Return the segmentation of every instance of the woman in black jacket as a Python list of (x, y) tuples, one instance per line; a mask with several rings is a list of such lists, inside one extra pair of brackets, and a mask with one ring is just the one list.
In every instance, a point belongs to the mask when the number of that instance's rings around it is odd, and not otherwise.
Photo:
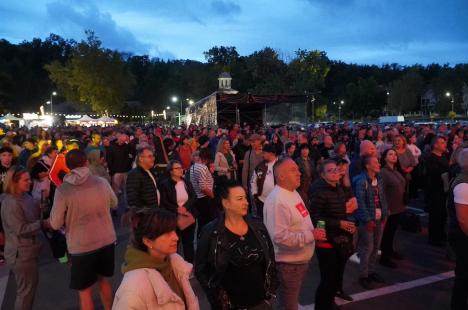
[[(167, 169), (168, 178), (161, 182), (159, 190), (161, 197), (161, 207), (170, 211), (179, 216), (189, 215), (187, 213), (193, 214), (194, 208), (194, 204), (196, 200), (196, 195), (190, 183), (185, 181), (183, 177), (183, 168), (181, 162), (172, 159), (168, 164)], [(193, 264), (194, 254), (194, 244), (195, 222), (189, 226), (184, 228), (178, 227), (177, 233), (181, 239), (182, 243), (185, 260)]]
[(262, 222), (257, 222), (247, 218), (248, 204), (245, 192), (241, 185), (233, 183), (222, 184), (218, 191), (224, 211), (220, 217), (206, 225), (199, 240), (196, 258), (195, 273), (210, 302), (212, 309), (272, 309), (272, 301), (277, 287), (276, 274), (276, 266), (273, 246), (266, 229)]
[(316, 251), (319, 263), (321, 278), (316, 294), (315, 309), (320, 310), (327, 309), (334, 309), (334, 297), (336, 296), (346, 300), (352, 301), (352, 298), (343, 291), (342, 285), (345, 266), (348, 259), (353, 253), (353, 235), (356, 229), (354, 222), (349, 219), (351, 213), (355, 210), (356, 206), (355, 200), (350, 192), (340, 184), (340, 170), (337, 166), (335, 161), (331, 159), (326, 159), (319, 167), (320, 178), (310, 187), (309, 196), (309, 208), (314, 226), (317, 226), (318, 221), (324, 221), (328, 241), (316, 243)]

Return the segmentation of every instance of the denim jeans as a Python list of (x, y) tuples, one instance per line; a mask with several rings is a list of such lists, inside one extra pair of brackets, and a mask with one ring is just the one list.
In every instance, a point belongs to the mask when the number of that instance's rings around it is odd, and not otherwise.
[(375, 221), (376, 226), (373, 232), (369, 232), (366, 228), (366, 224), (361, 223), (358, 228), (358, 243), (357, 250), (360, 260), (359, 273), (359, 277), (363, 278), (367, 278), (371, 274), (375, 272), (375, 266), (384, 228), (385, 224), (385, 220), (381, 221)]
[(300, 291), (302, 284), (309, 267), (309, 264), (294, 264), (277, 262), (277, 268), (279, 281), (278, 298), (279, 309), (284, 310), (298, 310), (298, 303)]

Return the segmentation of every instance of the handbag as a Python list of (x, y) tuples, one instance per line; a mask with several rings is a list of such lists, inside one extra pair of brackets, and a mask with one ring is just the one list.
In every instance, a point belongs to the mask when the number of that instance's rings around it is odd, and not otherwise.
[(189, 212), (185, 213), (187, 214), (178, 214), (177, 217), (177, 226), (179, 230), (183, 230), (195, 223), (195, 219), (191, 213)]

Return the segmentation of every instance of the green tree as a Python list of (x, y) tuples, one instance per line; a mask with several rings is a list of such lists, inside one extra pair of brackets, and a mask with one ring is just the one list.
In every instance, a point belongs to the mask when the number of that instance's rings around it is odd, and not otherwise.
[(55, 61), (45, 67), (48, 72), (51, 79), (57, 86), (60, 92), (64, 94), (68, 100), (81, 102), (90, 105), (95, 112), (119, 112), (123, 106), (126, 99), (134, 84), (133, 76), (129, 72), (125, 62), (120, 53), (106, 49), (101, 47), (101, 41), (96, 37), (92, 31), (86, 31), (87, 36), (87, 41), (83, 41), (77, 44), (73, 50), (71, 58), (64, 64)]
[(289, 65), (288, 77), (289, 77), (291, 84), (290, 88), (293, 92), (301, 94), (305, 91), (310, 92), (315, 92), (323, 88), (325, 84), (325, 79), (330, 69), (328, 57), (327, 57), (325, 52), (316, 50), (310, 51), (300, 49), (296, 51), (296, 55)]
[(385, 102), (385, 93), (383, 88), (377, 84), (376, 80), (372, 77), (364, 79), (360, 77), (356, 83), (348, 83), (346, 87), (346, 94), (345, 103), (342, 110), (343, 114), (354, 117), (376, 117), (381, 115)]
[(315, 110), (315, 115), (316, 119), (321, 120), (325, 120), (327, 113), (327, 105), (319, 105)]
[(421, 76), (416, 70), (410, 70), (404, 74), (402, 78), (392, 83), (388, 100), (388, 109), (395, 114), (400, 114), (408, 112), (417, 111), (420, 109), (420, 96), (423, 90), (424, 84), (423, 78)]
[(206, 59), (209, 64), (214, 64), (224, 71), (230, 71), (232, 66), (237, 60), (239, 56), (235, 46), (215, 46), (203, 53)]
[(287, 66), (279, 57), (278, 53), (272, 48), (267, 47), (259, 51), (255, 52), (247, 57), (246, 62), (247, 69), (252, 79), (252, 87), (251, 91), (257, 94), (275, 94), (284, 92), (286, 90), (284, 78), (285, 74), (287, 71)]

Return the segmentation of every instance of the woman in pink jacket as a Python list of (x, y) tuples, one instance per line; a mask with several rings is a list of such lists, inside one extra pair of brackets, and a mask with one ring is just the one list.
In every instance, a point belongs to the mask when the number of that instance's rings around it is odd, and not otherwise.
[(138, 219), (133, 235), (132, 241), (126, 252), (122, 269), (124, 277), (116, 293), (113, 305), (114, 310), (142, 309), (199, 310), (198, 300), (188, 280), (193, 266), (176, 253), (178, 238), (176, 232), (177, 219), (175, 214), (160, 208), (153, 209), (144, 209), (137, 215)]

